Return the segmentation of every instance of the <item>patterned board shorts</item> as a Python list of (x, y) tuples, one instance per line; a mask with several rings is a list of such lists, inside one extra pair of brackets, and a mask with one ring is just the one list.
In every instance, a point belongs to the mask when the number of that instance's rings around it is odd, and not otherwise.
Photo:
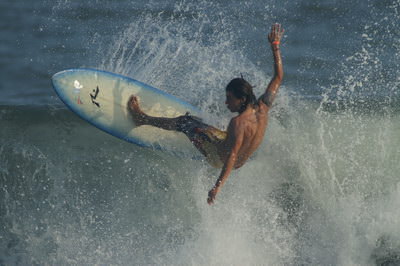
[(218, 144), (219, 144), (226, 139), (227, 133), (216, 128), (212, 126), (206, 124), (202, 122), (200, 118), (196, 117), (187, 114), (178, 118), (177, 131), (184, 133), (194, 145), (206, 158), (209, 164), (217, 168), (221, 168), (223, 164), (218, 152)]

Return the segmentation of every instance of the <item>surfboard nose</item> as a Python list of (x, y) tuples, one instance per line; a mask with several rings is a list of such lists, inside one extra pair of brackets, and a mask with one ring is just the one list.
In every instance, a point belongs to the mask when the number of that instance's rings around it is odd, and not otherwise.
[(65, 88), (64, 84), (66, 79), (65, 78), (66, 75), (68, 75), (69, 70), (66, 70), (58, 72), (57, 73), (53, 75), (51, 79), (53, 88), (56, 92), (60, 92), (61, 91)]
[(53, 88), (61, 99), (64, 101), (71, 97), (66, 94), (77, 94), (84, 86), (84, 78), (88, 75), (92, 74), (93, 70), (87, 69), (69, 69), (67, 70), (61, 71), (54, 74), (51, 78)]

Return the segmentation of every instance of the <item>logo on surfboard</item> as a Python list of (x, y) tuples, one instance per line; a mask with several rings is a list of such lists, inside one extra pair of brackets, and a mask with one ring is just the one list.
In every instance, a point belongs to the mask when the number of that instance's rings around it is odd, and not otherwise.
[(95, 101), (98, 95), (99, 91), (99, 87), (97, 85), (96, 90), (93, 90), (94, 96), (91, 92), (90, 95), (91, 99), (93, 104), (94, 104), (98, 107), (100, 108), (100, 104), (99, 103)]
[(78, 95), (75, 97), (77, 102), (77, 104), (82, 105), (83, 103), (80, 98), (80, 92), (83, 87), (84, 86), (80, 84), (78, 80), (75, 80), (74, 83), (74, 94)]

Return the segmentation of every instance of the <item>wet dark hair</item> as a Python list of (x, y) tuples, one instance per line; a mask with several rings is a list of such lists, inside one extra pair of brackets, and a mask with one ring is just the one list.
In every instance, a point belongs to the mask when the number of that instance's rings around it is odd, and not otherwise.
[(253, 86), (250, 85), (243, 77), (240, 78), (236, 78), (230, 81), (226, 88), (227, 93), (228, 91), (232, 93), (236, 98), (240, 99), (244, 98), (245, 100), (241, 111), (245, 110), (249, 104), (256, 105), (257, 101), (256, 97), (253, 92)]

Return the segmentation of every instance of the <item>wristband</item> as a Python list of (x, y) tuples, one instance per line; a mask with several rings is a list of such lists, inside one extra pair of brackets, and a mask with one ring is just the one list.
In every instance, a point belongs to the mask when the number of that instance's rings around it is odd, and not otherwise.
[(280, 41), (274, 41), (270, 44), (275, 45), (279, 45), (280, 43)]

